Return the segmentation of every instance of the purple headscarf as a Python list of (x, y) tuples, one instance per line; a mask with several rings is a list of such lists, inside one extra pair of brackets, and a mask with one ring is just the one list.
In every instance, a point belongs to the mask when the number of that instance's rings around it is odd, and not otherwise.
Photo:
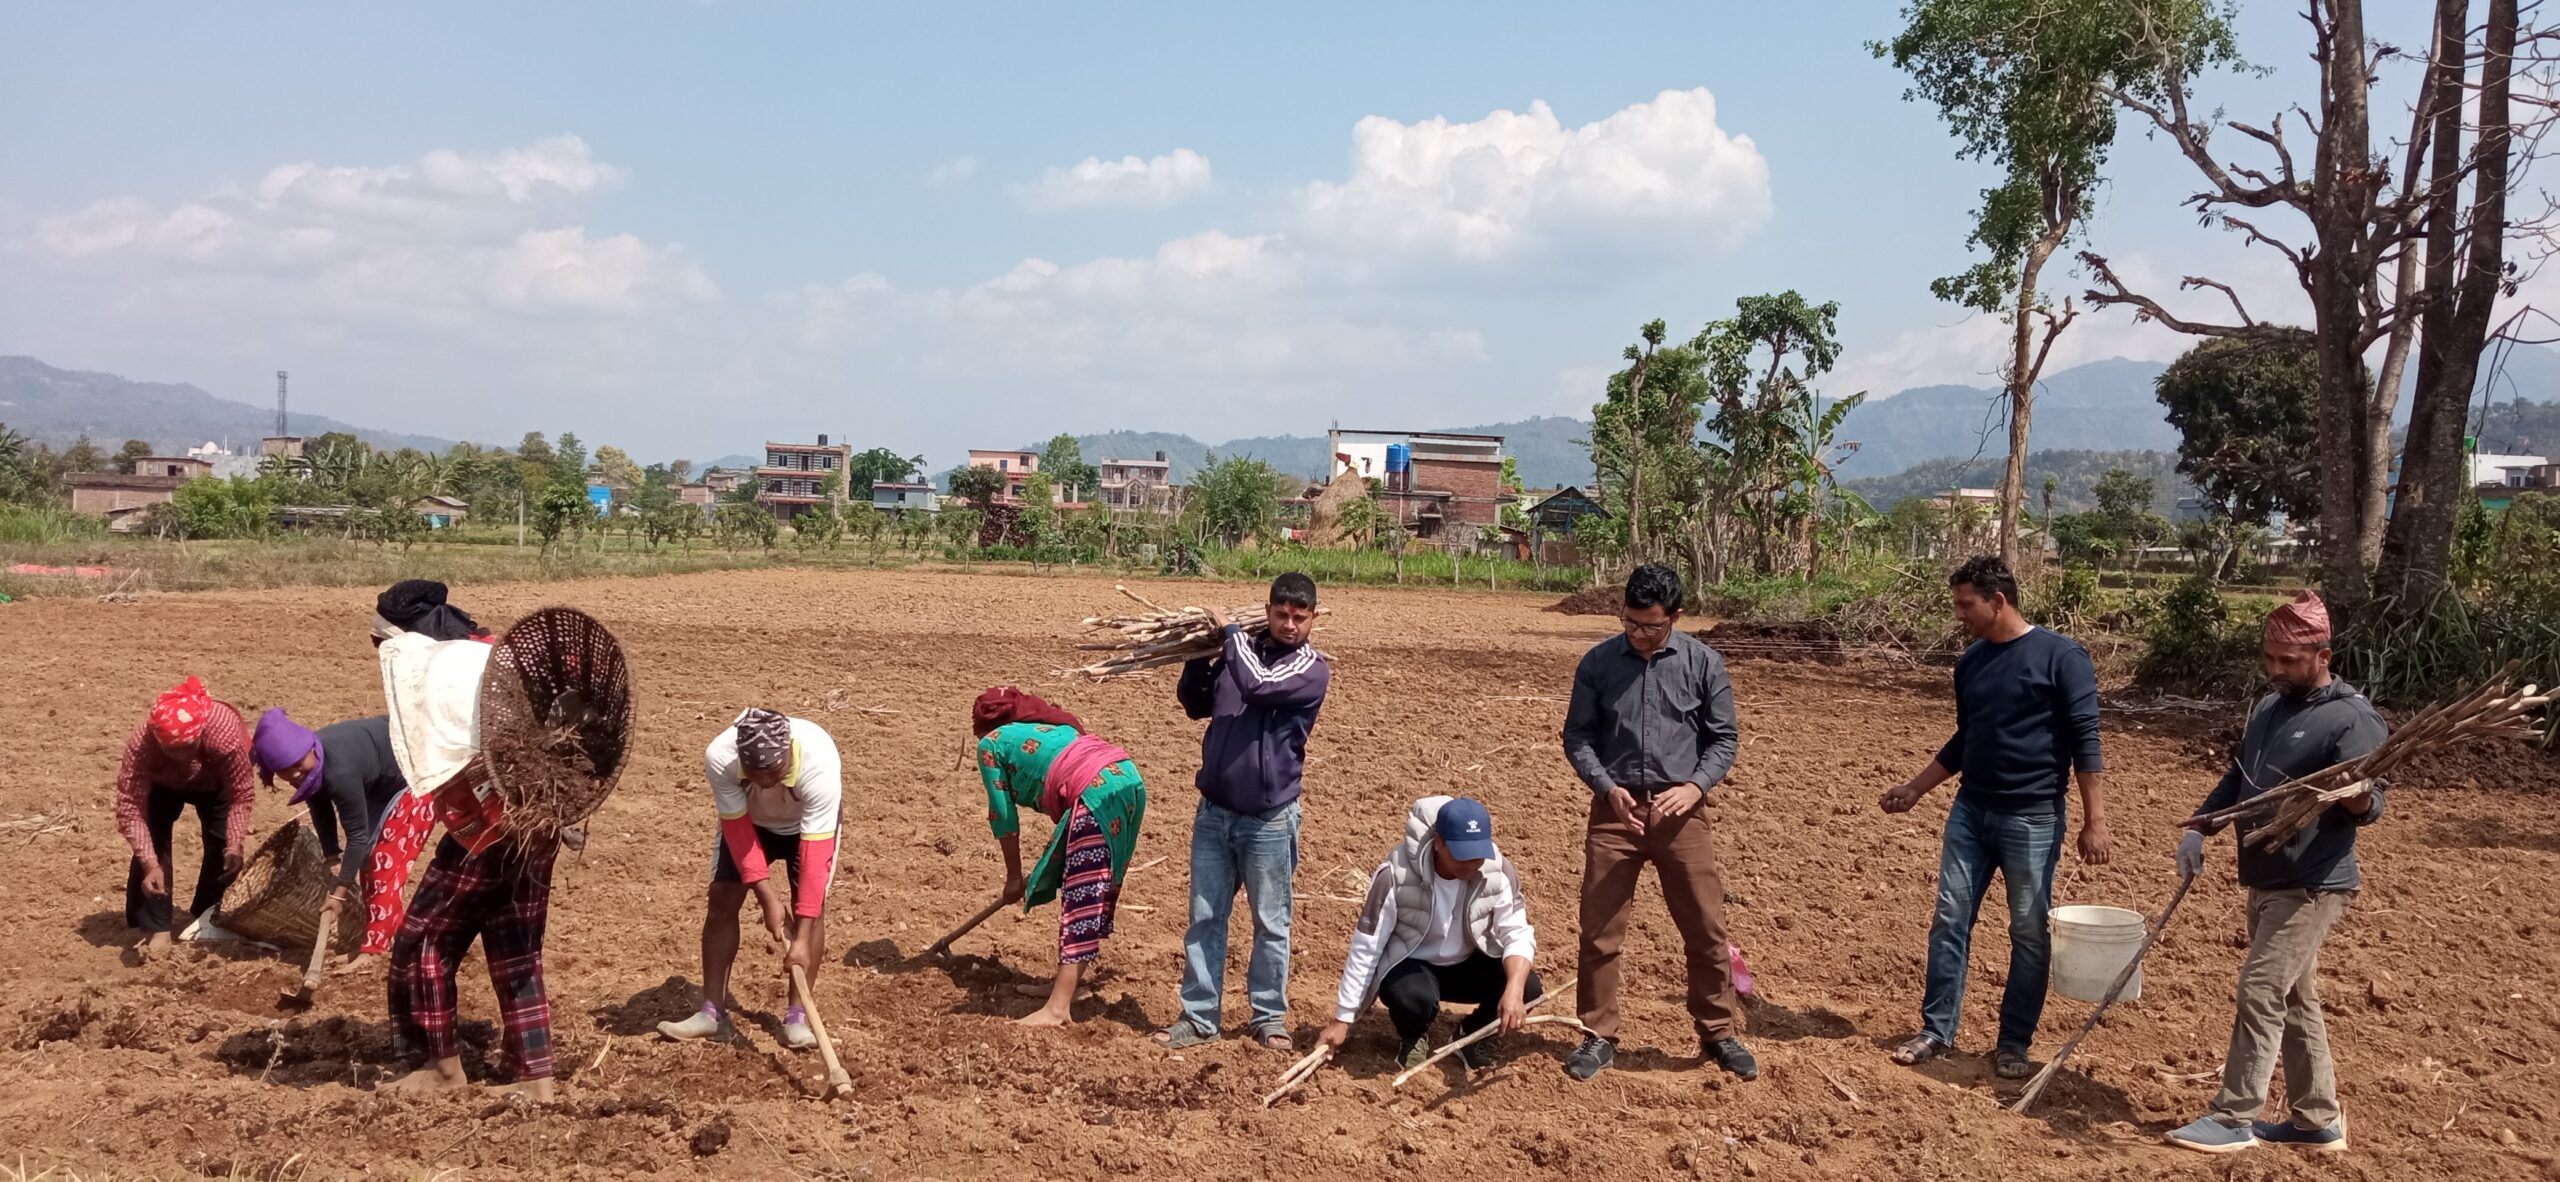
[(322, 785), (322, 774), (325, 751), (315, 732), (292, 721), (282, 708), (269, 708), (261, 717), (256, 727), (252, 754), (263, 782), (272, 785), (275, 774), (298, 763), (307, 755), (314, 758), (313, 767), (293, 794), (290, 803), (303, 803), (318, 792)]

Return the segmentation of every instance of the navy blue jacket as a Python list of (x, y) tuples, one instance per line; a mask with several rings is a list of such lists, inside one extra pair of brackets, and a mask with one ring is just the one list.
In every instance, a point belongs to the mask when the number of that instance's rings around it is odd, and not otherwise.
[(1189, 715), (1209, 718), (1196, 785), (1207, 801), (1236, 813), (1269, 813), (1300, 799), (1305, 747), (1329, 687), (1329, 663), (1313, 645), (1282, 646), (1266, 638), (1252, 642), (1240, 626), (1229, 625), (1223, 654), (1213, 662), (1191, 662), (1176, 690)]
[(2072, 771), (2102, 771), (2098, 691), (2093, 664), (2085, 648), (2072, 639), (2039, 626), (2007, 642), (1975, 641), (1960, 658), (1954, 674), (1958, 727), (1936, 758), (1939, 766), (1962, 776), (1958, 799), (1988, 810), (2013, 813), (2048, 813), (2062, 810)]

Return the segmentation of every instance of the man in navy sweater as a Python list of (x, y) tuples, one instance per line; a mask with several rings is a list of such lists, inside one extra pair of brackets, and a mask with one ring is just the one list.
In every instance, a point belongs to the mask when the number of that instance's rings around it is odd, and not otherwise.
[(1927, 793), (1950, 777), (1963, 777), (1945, 824), (1936, 905), (1930, 935), (1921, 1032), (1893, 1051), (1895, 1062), (1913, 1066), (1954, 1050), (1973, 927), (1995, 869), (2005, 882), (2012, 952), (1992, 1065), (2001, 1078), (2023, 1078), (2033, 1071), (2027, 1054), (2045, 1002), (2051, 954), (2047, 918), (2066, 819), (2067, 783), (2076, 776), (2086, 812), (2078, 841), (2081, 858), (2093, 865), (2109, 861), (2096, 680), (2091, 659), (2080, 643), (2027, 622), (2019, 611), (2017, 579), (2002, 559), (1986, 555), (1965, 562), (1949, 579), (1955, 613), (1974, 640), (1956, 666), (1957, 729), (1930, 765), (1881, 797), (1885, 813), (1907, 813)]
[(1218, 1038), (1231, 913), (1240, 886), (1247, 898), (1256, 931), (1246, 978), (1251, 1032), (1259, 1046), (1291, 1050), (1286, 992), (1305, 747), (1330, 684), (1327, 658), (1309, 643), (1317, 608), (1316, 584), (1304, 573), (1291, 572), (1273, 580), (1266, 609), (1266, 632), (1258, 638), (1213, 612), (1212, 619), (1226, 633), (1221, 656), (1189, 662), (1176, 689), (1188, 716), (1208, 719), (1196, 785), (1201, 793), (1192, 828), (1189, 922), (1180, 997), (1183, 1017), (1151, 1036), (1157, 1044), (1177, 1049)]

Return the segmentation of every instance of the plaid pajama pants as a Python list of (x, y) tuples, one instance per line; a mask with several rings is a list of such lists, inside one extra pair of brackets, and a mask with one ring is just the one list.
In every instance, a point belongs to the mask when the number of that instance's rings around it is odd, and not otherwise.
[(556, 844), (546, 841), (529, 851), (512, 839), (503, 840), (473, 857), (450, 835), (440, 843), (416, 890), (392, 947), (388, 983), (389, 1007), (396, 1049), (404, 1054), (438, 1060), (459, 1054), (456, 974), (474, 939), (480, 940), (501, 1012), (505, 1064), (517, 1081), (552, 1075), (548, 1000), (542, 974), (542, 952)]

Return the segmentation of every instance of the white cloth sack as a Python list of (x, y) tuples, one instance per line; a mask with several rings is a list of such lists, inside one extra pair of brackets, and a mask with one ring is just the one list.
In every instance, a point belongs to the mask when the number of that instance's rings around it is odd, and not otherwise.
[(480, 752), (479, 699), (481, 680), (494, 646), (477, 640), (436, 641), (412, 632), (385, 640), (378, 648), (394, 755), (413, 794), (428, 795), (463, 769)]

